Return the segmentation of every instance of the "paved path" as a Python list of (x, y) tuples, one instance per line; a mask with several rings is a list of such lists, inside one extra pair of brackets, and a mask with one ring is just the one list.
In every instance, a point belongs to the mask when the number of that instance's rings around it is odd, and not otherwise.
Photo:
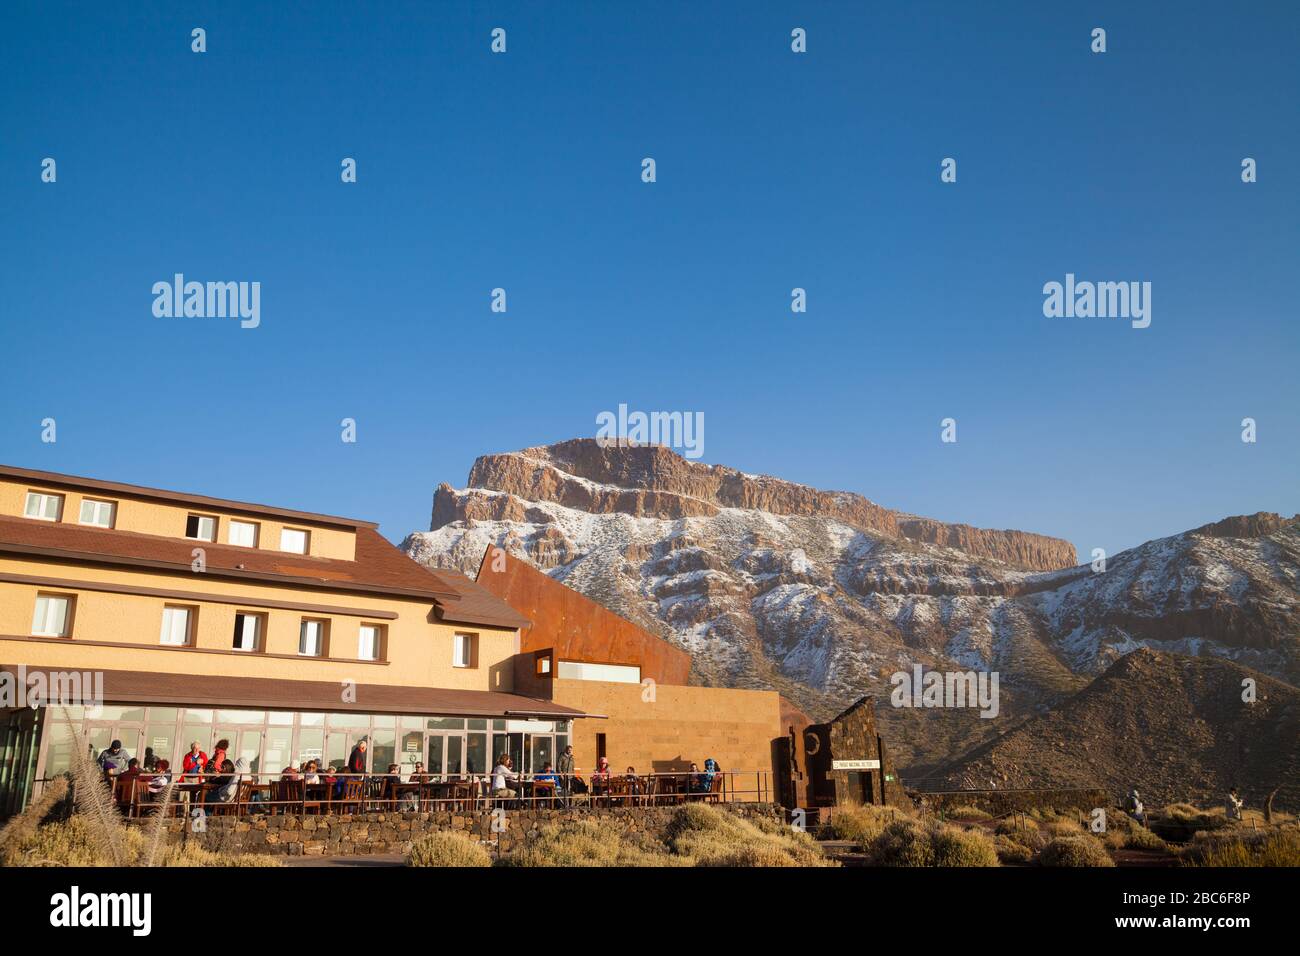
[(293, 867), (399, 867), (404, 865), (404, 856), (397, 854), (376, 854), (372, 855), (310, 856), (287, 856), (280, 859), (283, 866)]

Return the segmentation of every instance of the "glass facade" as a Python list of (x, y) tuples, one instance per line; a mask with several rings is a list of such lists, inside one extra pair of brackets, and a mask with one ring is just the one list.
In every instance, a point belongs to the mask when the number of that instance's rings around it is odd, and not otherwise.
[[(569, 743), (569, 721), (556, 721), (303, 712), (105, 705), (98, 715), (87, 715), (83, 707), (68, 708), (69, 717), (96, 756), (115, 739), (150, 769), (157, 758), (166, 758), (177, 771), (193, 740), (210, 756), (217, 740), (228, 740), (230, 759), (247, 758), (253, 772), (277, 774), (288, 766), (300, 766), (310, 759), (323, 759), (333, 768), (343, 768), (354, 745), (363, 738), (368, 741), (368, 772), (385, 773), (394, 762), (406, 776), (422, 761), (427, 773), (438, 776), (488, 773), (496, 756), (507, 751), (514, 756), (516, 769), (526, 773), (537, 772)], [(0, 781), (0, 812), (11, 802), (20, 807), (26, 800), (37, 770), (45, 780), (71, 769), (73, 732), (59, 710), (54, 713), (26, 710), (0, 714), (6, 779)], [(45, 733), (39, 733), (42, 716), (50, 723)]]

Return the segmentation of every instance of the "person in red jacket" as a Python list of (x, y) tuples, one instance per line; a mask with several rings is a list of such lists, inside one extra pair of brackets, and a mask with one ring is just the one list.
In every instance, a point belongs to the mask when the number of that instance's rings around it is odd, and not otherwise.
[(227, 753), (229, 746), (229, 741), (223, 737), (217, 742), (212, 755), (208, 763), (208, 772), (213, 773), (222, 772), (222, 769), (227, 759)]
[(182, 779), (193, 777), (197, 779), (204, 769), (208, 761), (207, 755), (202, 750), (198, 741), (193, 741), (190, 750), (183, 758), (183, 770)]

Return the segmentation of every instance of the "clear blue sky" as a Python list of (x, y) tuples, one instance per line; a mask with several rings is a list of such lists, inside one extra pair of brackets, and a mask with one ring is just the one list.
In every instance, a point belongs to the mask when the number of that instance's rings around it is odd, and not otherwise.
[[(1300, 7), (1284, 2), (1239, 9), (1219, 3), (447, 3), (306, 3), (6, 4), (0, 37), (0, 461), (375, 519), (392, 540), (426, 526), (438, 482), (462, 485), (476, 455), (596, 433), (595, 414), (618, 406), (705, 412), (705, 460), (865, 496), (935, 518), (1051, 533), (1110, 552), (1238, 512), (1300, 510), (1300, 326), (1298, 322)], [(1070, 271), (1083, 278), (1153, 282), (1153, 323), (1144, 331), (1117, 320), (1044, 318), (1042, 285)], [(261, 328), (243, 331), (231, 320), (153, 317), (151, 286), (178, 271), (193, 279), (261, 281)], [(940, 419), (958, 419), (957, 445), (939, 443)], [(1092, 27), (1108, 29), (1108, 53), (1089, 53)], [(792, 287), (808, 289), (808, 314), (790, 313)], [(340, 183), (340, 160), (357, 158), (359, 183)], [(939, 162), (958, 159), (958, 183), (939, 183)], [(341, 418), (358, 420), (358, 444), (339, 441)], [(507, 29), (508, 53), (490, 54), (489, 31)], [(1259, 183), (1240, 183), (1244, 156), (1258, 159)], [(1244, 416), (1258, 419), (1258, 444), (1239, 441)], [(789, 51), (794, 26), (808, 30), (808, 54)], [(488, 310), (495, 286), (507, 288), (508, 314)], [(192, 27), (207, 29), (208, 53), (190, 52)], [(658, 183), (640, 182), (642, 157), (657, 159)], [(39, 441), (44, 417), (58, 420), (57, 444)], [(45, 156), (57, 159), (58, 183), (39, 181)]]

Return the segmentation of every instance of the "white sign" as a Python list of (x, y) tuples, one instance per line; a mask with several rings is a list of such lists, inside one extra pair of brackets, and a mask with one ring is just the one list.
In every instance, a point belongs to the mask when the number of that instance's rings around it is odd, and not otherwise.
[(880, 760), (832, 760), (832, 770), (874, 770), (880, 768)]

